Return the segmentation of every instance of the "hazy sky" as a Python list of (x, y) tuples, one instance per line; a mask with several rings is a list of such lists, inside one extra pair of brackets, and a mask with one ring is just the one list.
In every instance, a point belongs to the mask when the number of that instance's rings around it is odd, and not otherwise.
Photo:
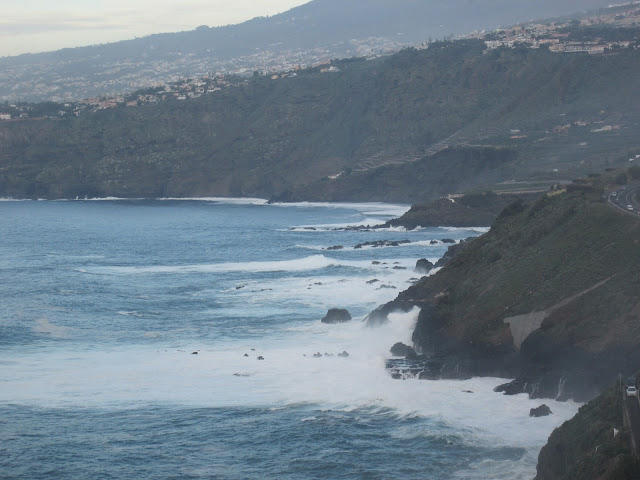
[(109, 42), (144, 36), (155, 33), (189, 30), (201, 25), (216, 26), (237, 23), (258, 16), (272, 15), (305, 3), (310, 0), (95, 0), (0, 0), (0, 56), (15, 55), (23, 53), (56, 50), (61, 48)]

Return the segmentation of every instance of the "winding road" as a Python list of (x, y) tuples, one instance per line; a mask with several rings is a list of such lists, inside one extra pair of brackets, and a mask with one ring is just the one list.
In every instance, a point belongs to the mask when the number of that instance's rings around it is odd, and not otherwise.
[(621, 188), (610, 193), (608, 197), (609, 204), (631, 215), (640, 216), (640, 205), (638, 202), (638, 191), (640, 191), (640, 184), (636, 184), (632, 185), (628, 185)]

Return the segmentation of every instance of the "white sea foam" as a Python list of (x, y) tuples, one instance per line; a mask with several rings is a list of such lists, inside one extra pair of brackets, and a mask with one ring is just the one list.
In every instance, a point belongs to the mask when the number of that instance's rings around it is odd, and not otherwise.
[(482, 234), (486, 233), (490, 231), (490, 227), (471, 227), (473, 226), (467, 227), (449, 227), (441, 226), (443, 227), (438, 227), (438, 228), (451, 232), (463, 232), (470, 231)]
[(272, 205), (283, 207), (327, 208), (340, 209), (350, 209), (358, 211), (364, 215), (377, 216), (384, 216), (397, 217), (401, 216), (410, 209), (410, 205), (400, 204), (391, 204), (375, 202), (352, 203), (344, 202), (337, 202), (333, 203), (323, 202), (300, 202), (298, 203), (276, 203)]
[(163, 198), (158, 198), (157, 201), (192, 201), (209, 202), (233, 205), (264, 205), (268, 204), (268, 200), (259, 198), (252, 198), (248, 197), (244, 198), (238, 197), (167, 197)]
[[(373, 268), (371, 261), (338, 260), (324, 255), (313, 255), (299, 259), (280, 261), (254, 262), (207, 264), (177, 265), (131, 266), (109, 266), (85, 267), (86, 273), (121, 274), (175, 274), (198, 273), (231, 272), (293, 272), (310, 271), (339, 266), (366, 269)], [(392, 262), (408, 263), (407, 259), (387, 260), (386, 263)], [(391, 268), (396, 265), (387, 264), (380, 268)]]
[[(251, 344), (229, 340), (214, 344), (203, 344), (195, 340), (186, 344), (163, 347), (131, 346), (104, 351), (82, 350), (25, 353), (12, 358), (12, 367), (0, 369), (0, 379), (4, 386), (0, 394), (0, 402), (54, 406), (66, 405), (124, 407), (133, 405), (160, 402), (209, 407), (268, 406), (280, 407), (305, 403), (318, 405), (322, 408), (351, 410), (365, 406), (395, 409), (398, 415), (427, 417), (443, 422), (466, 434), (465, 442), (481, 445), (491, 444), (535, 449), (541, 446), (552, 429), (575, 413), (579, 405), (545, 400), (554, 412), (553, 416), (537, 419), (528, 417), (528, 410), (540, 404), (524, 395), (506, 396), (494, 393), (492, 388), (505, 380), (488, 378), (457, 381), (392, 380), (384, 369), (389, 347), (397, 341), (411, 343), (411, 335), (418, 313), (418, 309), (406, 314), (392, 314), (388, 324), (378, 329), (368, 328), (361, 322), (330, 326), (314, 322), (298, 329), (285, 331), (278, 337)], [(398, 438), (430, 434), (426, 432), (399, 428), (392, 434)], [(351, 355), (345, 359), (334, 355), (345, 350)], [(321, 358), (312, 357), (317, 352), (323, 354)], [(264, 361), (257, 360), (258, 355), (264, 356)]]

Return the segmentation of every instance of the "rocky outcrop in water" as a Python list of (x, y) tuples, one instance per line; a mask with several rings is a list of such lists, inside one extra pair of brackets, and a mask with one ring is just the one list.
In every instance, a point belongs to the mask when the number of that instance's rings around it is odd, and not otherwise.
[(423, 258), (417, 261), (414, 271), (417, 273), (422, 274), (426, 274), (430, 272), (431, 270), (435, 268), (434, 264), (428, 260)]
[(381, 240), (377, 241), (373, 241), (361, 243), (356, 245), (353, 249), (361, 249), (365, 247), (379, 248), (382, 247), (396, 247), (407, 244), (409, 244), (412, 242), (409, 240), (392, 241), (390, 240)]
[(548, 416), (552, 414), (553, 413), (550, 408), (545, 404), (543, 404), (538, 407), (530, 409), (529, 417), (539, 417)]
[(398, 342), (391, 347), (390, 351), (391, 355), (399, 357), (404, 357), (408, 359), (413, 359), (417, 358), (417, 354), (413, 348), (400, 342)]
[(352, 318), (350, 314), (347, 309), (341, 309), (333, 308), (327, 311), (327, 315), (321, 319), (321, 323), (331, 324), (344, 323), (350, 321)]

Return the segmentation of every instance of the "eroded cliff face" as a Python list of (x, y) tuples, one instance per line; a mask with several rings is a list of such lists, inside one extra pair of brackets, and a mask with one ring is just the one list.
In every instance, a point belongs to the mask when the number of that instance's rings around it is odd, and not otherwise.
[(527, 392), (533, 397), (571, 398), (582, 401), (592, 398), (622, 373), (637, 370), (640, 361), (640, 220), (617, 212), (607, 204), (602, 194), (613, 173), (544, 196), (529, 206), (517, 201), (505, 209), (495, 222), (490, 232), (472, 242), (436, 274), (425, 278), (371, 315), (379, 320), (390, 311), (418, 306), (422, 309), (412, 338), (416, 347), (430, 363), (437, 359), (449, 366), (440, 370), (440, 376), (498, 375), (517, 379), (499, 389), (509, 394)]

